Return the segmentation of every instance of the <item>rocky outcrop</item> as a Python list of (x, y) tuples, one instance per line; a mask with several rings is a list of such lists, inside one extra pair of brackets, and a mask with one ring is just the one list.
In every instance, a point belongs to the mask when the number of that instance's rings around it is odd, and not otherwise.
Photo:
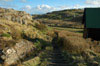
[(10, 20), (10, 21), (17, 22), (23, 24), (27, 24), (27, 21), (32, 20), (32, 19), (31, 15), (23, 11), (17, 11), (13, 9), (8, 9), (0, 8), (0, 18)]
[(16, 43), (17, 44), (13, 47), (8, 47), (4, 49), (3, 50), (3, 54), (5, 54), (0, 57), (4, 60), (5, 65), (9, 65), (16, 64), (18, 60), (19, 61), (21, 59), (25, 58), (27, 54), (28, 56), (28, 53), (33, 52), (33, 54), (35, 50), (35, 46), (30, 42), (26, 40), (21, 40), (20, 42)]

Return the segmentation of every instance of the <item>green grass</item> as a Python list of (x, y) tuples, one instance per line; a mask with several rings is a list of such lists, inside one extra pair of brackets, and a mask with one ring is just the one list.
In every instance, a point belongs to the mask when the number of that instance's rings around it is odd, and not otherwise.
[(38, 65), (40, 62), (40, 58), (38, 56), (34, 58), (29, 60), (22, 63), (22, 66), (38, 66)]
[(65, 30), (78, 33), (83, 33), (83, 29), (79, 29), (73, 28), (68, 28), (56, 27), (51, 27), (51, 28), (59, 30), (63, 30), (67, 31)]
[[(54, 19), (63, 20), (67, 20), (79, 22), (81, 21), (84, 10), (80, 9), (69, 9), (71, 10), (66, 10), (56, 11), (49, 13), (41, 15), (33, 15), (33, 20), (34, 18), (43, 19)], [(74, 16), (75, 14), (75, 18)], [(77, 17), (78, 17), (78, 18), (77, 19)]]
[(40, 57), (41, 61), (40, 65), (38, 66), (46, 66), (51, 62), (47, 61), (50, 59), (47, 58), (50, 52), (52, 52), (53, 48), (52, 46), (47, 46), (49, 47), (46, 47), (45, 51), (41, 53)]
[(0, 35), (3, 37), (11, 37), (11, 35), (7, 33), (4, 33)]

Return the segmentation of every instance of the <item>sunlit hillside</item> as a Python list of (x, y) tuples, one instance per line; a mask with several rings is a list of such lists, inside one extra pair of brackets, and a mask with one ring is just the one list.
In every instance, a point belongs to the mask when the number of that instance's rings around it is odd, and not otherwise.
[(74, 9), (68, 10), (56, 11), (49, 13), (41, 15), (31, 15), (23, 11), (19, 11), (12, 9), (8, 9), (0, 8), (0, 66), (99, 66), (100, 64), (100, 49), (99, 51), (100, 45), (99, 47), (100, 41), (93, 40), (90, 38), (85, 39), (84, 37), (83, 39), (84, 25), (83, 23), (82, 25), (83, 15), (83, 11), (85, 10), (79, 9)]

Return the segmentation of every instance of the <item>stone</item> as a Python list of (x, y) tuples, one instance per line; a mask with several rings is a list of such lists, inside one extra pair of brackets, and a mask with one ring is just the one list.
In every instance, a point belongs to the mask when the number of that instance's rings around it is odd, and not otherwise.
[(17, 63), (17, 61), (19, 61), (21, 59), (25, 58), (26, 55), (28, 55), (28, 53), (33, 52), (33, 54), (35, 50), (35, 46), (30, 42), (26, 40), (22, 40), (17, 43), (16, 44), (14, 47), (8, 47), (4, 49), (3, 50), (3, 54), (5, 54), (0, 57), (5, 61), (3, 62), (7, 65), (12, 65)]
[(32, 20), (32, 16), (27, 13), (23, 11), (17, 11), (13, 9), (10, 9), (0, 8), (0, 18), (1, 18), (15, 22), (17, 22), (21, 24), (27, 24), (28, 20), (31, 21)]

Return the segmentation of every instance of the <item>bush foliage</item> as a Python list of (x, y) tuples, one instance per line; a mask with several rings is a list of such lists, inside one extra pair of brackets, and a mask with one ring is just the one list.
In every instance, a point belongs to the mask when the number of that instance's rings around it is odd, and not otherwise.
[(59, 32), (58, 30), (58, 36), (57, 41), (58, 47), (59, 45), (62, 49), (67, 51), (71, 53), (82, 53), (80, 52), (87, 50), (85, 49), (89, 49), (89, 45), (85, 39), (84, 40), (80, 34), (67, 31), (61, 31)]
[(40, 30), (42, 31), (47, 29), (47, 26), (41, 23), (42, 24), (35, 24), (35, 27)]

